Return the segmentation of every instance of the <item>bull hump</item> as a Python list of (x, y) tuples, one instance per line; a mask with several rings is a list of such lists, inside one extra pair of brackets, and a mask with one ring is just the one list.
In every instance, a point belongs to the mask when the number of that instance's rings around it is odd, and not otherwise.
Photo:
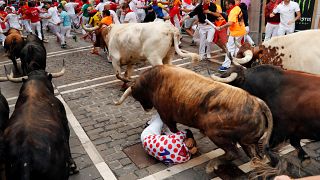
[(283, 62), (284, 54), (280, 51), (284, 49), (284, 47), (273, 46), (266, 46), (262, 45), (261, 47), (260, 45), (260, 49), (262, 49), (263, 53), (261, 58), (262, 64), (271, 64), (273, 65), (282, 67), (283, 66)]

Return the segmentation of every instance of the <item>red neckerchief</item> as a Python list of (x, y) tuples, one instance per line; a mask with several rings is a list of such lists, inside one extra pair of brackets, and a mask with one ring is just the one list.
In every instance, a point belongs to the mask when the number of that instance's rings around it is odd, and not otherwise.
[(209, 9), (209, 5), (211, 4), (203, 4), (202, 7), (203, 11), (208, 10)]
[(133, 12), (130, 8), (127, 13), (126, 11), (126, 14), (130, 13), (128, 12)]
[(226, 11), (228, 15), (230, 14), (231, 10), (235, 7), (237, 6), (235, 5), (233, 6)]
[(184, 0), (185, 3), (189, 5), (192, 3), (192, 0)]

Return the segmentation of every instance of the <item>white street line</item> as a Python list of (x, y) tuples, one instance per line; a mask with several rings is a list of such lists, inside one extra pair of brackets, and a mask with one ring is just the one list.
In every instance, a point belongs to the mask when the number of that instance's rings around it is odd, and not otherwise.
[(83, 147), (99, 172), (103, 179), (108, 180), (117, 180), (117, 179), (109, 167), (104, 161), (97, 149), (96, 149), (94, 145), (85, 132), (67, 104), (64, 100), (61, 95), (56, 96), (63, 104), (66, 110), (68, 120), (72, 128), (78, 137)]
[(57, 54), (62, 52), (66, 52), (73, 51), (81, 49), (91, 48), (94, 46), (91, 45), (89, 46), (87, 46), (75, 48), (64, 50), (52, 52), (47, 53), (47, 55)]
[[(88, 50), (93, 46), (91, 45), (92, 46), (87, 46), (76, 48), (74, 48), (66, 50), (58, 51), (47, 53), (47, 57), (53, 57), (65, 54), (68, 54), (74, 52), (78, 52), (82, 50), (82, 49), (84, 50)], [(8, 61), (1, 61), (0, 64), (6, 63), (3, 65), (8, 65), (12, 64), (12, 61), (10, 60), (6, 60)], [(17, 61), (20, 61), (20, 58), (18, 58)], [(62, 54), (57, 54), (60, 53)], [(57, 55), (54, 55), (55, 54)]]
[(224, 154), (224, 152), (221, 148), (217, 149), (202, 155), (196, 158), (192, 159), (185, 163), (179, 164), (153, 174), (143, 178), (140, 180), (155, 180), (164, 179), (179, 173), (183, 171), (191, 168), (204, 163), (210, 160), (211, 159), (218, 157)]
[[(110, 84), (122, 81), (120, 80), (117, 79), (117, 80), (110, 81), (102, 83), (92, 85), (84, 87), (73, 89), (71, 90), (61, 91), (60, 94), (65, 94), (73, 92), (75, 92), (83, 90), (90, 89), (101, 86)], [(186, 62), (188, 63), (185, 63), (177, 65), (178, 66), (183, 66), (189, 64), (191, 64), (191, 62)], [(136, 76), (132, 76), (132, 78), (138, 77), (138, 75), (134, 75)]]
[[(195, 158), (192, 159), (185, 163), (176, 165), (150, 175), (143, 178), (140, 180), (156, 180), (163, 179), (167, 178), (194, 167), (204, 163), (212, 159), (222, 156), (225, 152), (221, 149), (219, 148), (217, 149), (212, 151)], [(238, 166), (244, 173), (248, 173), (254, 169), (250, 166), (250, 162), (248, 162)], [(280, 152), (280, 156), (282, 156), (291, 152), (295, 150), (292, 146), (288, 145), (284, 147), (283, 147)], [(222, 178), (216, 177), (212, 179), (210, 180), (219, 180)], [(301, 141), (301, 145), (303, 146), (307, 145)], [(311, 142), (307, 140), (303, 142)]]
[(59, 56), (72, 53), (76, 52), (80, 52), (90, 50), (92, 49), (90, 48), (86, 49), (84, 49), (73, 51), (62, 53), (53, 55), (47, 56), (47, 58)]
[[(72, 83), (59, 86), (56, 87), (59, 89), (67, 87), (76, 85), (85, 83), (92, 82), (98, 80), (104, 79), (112, 77), (114, 77), (117, 75), (113, 74), (111, 75), (109, 75), (96, 78), (86, 80)], [(133, 70), (136, 71), (134, 72), (139, 71), (150, 68), (152, 66), (148, 66), (140, 68)], [(181, 58), (183, 59), (177, 59), (172, 61), (172, 62), (176, 62), (187, 59), (185, 58)], [(123, 71), (122, 74), (124, 73)]]

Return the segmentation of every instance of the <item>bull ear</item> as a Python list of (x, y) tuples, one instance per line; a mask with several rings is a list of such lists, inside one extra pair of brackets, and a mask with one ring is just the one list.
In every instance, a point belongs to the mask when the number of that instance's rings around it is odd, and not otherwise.
[(52, 81), (53, 76), (52, 75), (50, 72), (48, 75), (48, 80), (51, 81)]
[(22, 78), (22, 82), (25, 83), (27, 80), (28, 79)]

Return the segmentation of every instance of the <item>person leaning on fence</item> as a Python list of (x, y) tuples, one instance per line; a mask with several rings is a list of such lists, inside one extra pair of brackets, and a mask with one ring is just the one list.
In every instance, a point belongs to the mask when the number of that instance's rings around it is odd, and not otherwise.
[[(230, 27), (229, 28), (230, 33), (227, 44), (227, 49), (231, 54), (233, 56), (236, 54), (239, 49), (236, 45), (236, 40), (240, 45), (246, 33), (245, 25), (243, 19), (241, 10), (239, 6), (238, 5), (240, 4), (240, 0), (228, 0), (229, 9), (228, 11), (230, 12), (228, 16), (228, 23), (225, 24), (219, 27), (217, 27), (217, 30), (219, 30)], [(220, 66), (218, 70), (222, 72), (226, 71), (230, 66), (231, 65), (231, 61), (228, 56), (228, 55), (225, 56), (225, 60), (222, 65), (223, 66)]]
[(186, 162), (191, 159), (191, 155), (196, 153), (197, 151), (196, 143), (194, 139), (193, 135), (191, 131), (187, 129), (183, 131), (180, 131), (176, 133), (173, 133), (167, 128), (162, 136), (163, 125), (164, 125), (158, 113), (148, 122), (146, 129), (145, 127), (141, 135), (141, 140), (143, 147), (147, 153), (155, 158), (160, 161), (168, 165), (176, 164)]

